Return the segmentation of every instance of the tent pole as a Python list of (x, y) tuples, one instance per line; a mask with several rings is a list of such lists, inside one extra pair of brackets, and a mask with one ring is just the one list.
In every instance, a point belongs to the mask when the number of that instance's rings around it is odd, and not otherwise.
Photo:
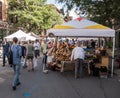
[(98, 38), (98, 47), (100, 47), (100, 38)]
[(113, 39), (113, 43), (112, 56), (112, 60), (111, 73), (111, 77), (113, 77), (114, 64), (114, 58), (115, 46), (115, 36)]

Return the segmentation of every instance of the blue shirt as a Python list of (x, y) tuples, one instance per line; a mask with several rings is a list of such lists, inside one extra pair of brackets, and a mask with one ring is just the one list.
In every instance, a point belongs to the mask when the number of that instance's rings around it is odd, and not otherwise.
[(20, 65), (21, 61), (22, 51), (21, 46), (17, 45), (12, 45), (11, 48), (13, 56), (13, 64), (16, 65)]

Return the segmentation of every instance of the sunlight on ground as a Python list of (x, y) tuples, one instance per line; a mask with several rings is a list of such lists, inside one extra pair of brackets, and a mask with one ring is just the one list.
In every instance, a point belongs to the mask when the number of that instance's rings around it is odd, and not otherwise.
[(0, 83), (3, 83), (5, 80), (6, 79), (0, 78)]

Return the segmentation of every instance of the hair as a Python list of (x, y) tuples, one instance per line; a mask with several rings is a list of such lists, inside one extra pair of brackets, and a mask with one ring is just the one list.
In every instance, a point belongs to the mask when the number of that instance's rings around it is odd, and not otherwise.
[(81, 41), (77, 41), (77, 46), (81, 46), (82, 42)]
[(29, 41), (30, 45), (32, 42), (30, 39)]
[(40, 40), (36, 39), (35, 42), (38, 42)]
[(18, 38), (16, 37), (14, 37), (13, 40), (14, 43), (17, 43), (18, 42)]
[(19, 40), (18, 44), (20, 45), (21, 43)]

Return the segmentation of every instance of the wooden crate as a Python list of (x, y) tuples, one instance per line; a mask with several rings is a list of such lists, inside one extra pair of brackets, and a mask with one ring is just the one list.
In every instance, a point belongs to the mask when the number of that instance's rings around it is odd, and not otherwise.
[(106, 66), (108, 70), (109, 60), (109, 58), (107, 57), (102, 57), (102, 59), (101, 63), (97, 63), (95, 66), (100, 68), (100, 66)]
[(70, 70), (74, 70), (75, 66), (75, 63), (71, 61), (62, 61), (61, 72)]

